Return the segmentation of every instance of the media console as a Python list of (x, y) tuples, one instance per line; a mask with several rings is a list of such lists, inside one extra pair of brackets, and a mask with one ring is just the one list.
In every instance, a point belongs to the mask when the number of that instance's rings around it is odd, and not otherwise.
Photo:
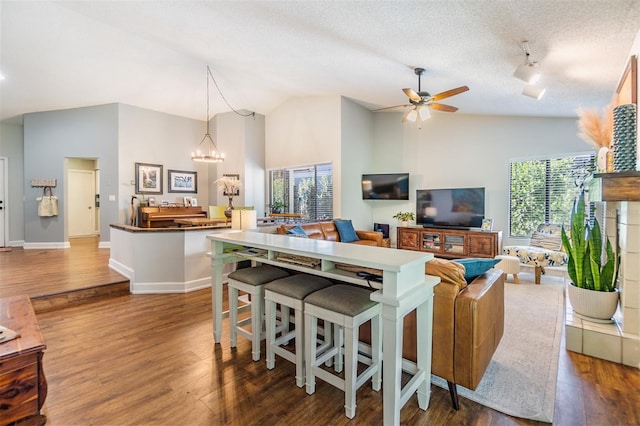
[(429, 252), (439, 257), (446, 258), (462, 258), (469, 257), (492, 258), (502, 253), (502, 231), (495, 231), (467, 230), (448, 228), (429, 228), (415, 226), (417, 227), (397, 227), (397, 249), (403, 249)]

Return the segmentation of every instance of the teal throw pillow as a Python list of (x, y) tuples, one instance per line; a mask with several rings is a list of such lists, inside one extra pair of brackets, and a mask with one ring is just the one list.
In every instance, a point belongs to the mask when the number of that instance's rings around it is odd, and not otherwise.
[(292, 236), (303, 238), (308, 238), (308, 236), (304, 230), (301, 226), (298, 225), (294, 227), (288, 230), (287, 229), (287, 234), (291, 235)]
[(346, 243), (355, 241), (359, 240), (354, 228), (351, 220), (334, 220), (335, 226), (340, 236), (340, 241)]
[(501, 259), (474, 258), (466, 258), (464, 259), (455, 259), (454, 261), (461, 264), (465, 267), (465, 281), (470, 282), (478, 276), (486, 272), (497, 264)]

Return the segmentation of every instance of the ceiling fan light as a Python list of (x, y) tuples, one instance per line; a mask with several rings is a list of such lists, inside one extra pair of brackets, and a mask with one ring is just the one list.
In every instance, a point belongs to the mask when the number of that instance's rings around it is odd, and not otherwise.
[(539, 80), (540, 76), (540, 72), (534, 64), (522, 64), (518, 66), (514, 72), (513, 76), (529, 84), (533, 84)]
[(431, 115), (428, 108), (427, 107), (423, 107), (418, 110), (418, 113), (421, 121), (424, 121), (430, 118), (431, 116)]
[(546, 91), (546, 89), (541, 87), (536, 86), (531, 84), (527, 84), (524, 88), (522, 92), (523, 95), (531, 97), (538, 100), (542, 98)]
[(404, 115), (403, 122), (410, 121), (416, 121), (418, 115), (416, 110), (415, 108), (410, 110)]

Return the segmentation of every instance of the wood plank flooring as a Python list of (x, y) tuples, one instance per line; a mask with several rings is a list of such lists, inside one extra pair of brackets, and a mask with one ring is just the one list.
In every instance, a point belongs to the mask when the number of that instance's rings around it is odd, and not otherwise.
[(129, 293), (129, 280), (108, 267), (110, 250), (97, 248), (100, 240), (96, 237), (70, 239), (70, 249), (61, 249), (25, 250), (21, 248), (14, 248), (10, 251), (0, 252), (0, 297), (26, 294), (30, 296), (34, 308), (38, 313), (72, 305), (86, 303), (99, 298), (120, 295)]
[[(43, 411), (50, 425), (264, 425), (382, 424), (382, 395), (365, 386), (357, 392), (357, 417), (351, 422), (344, 415), (344, 393), (319, 380), (314, 396), (295, 386), (293, 364), (277, 358), (275, 370), (267, 370), (263, 361), (251, 362), (250, 342), (240, 338), (237, 350), (212, 342), (210, 290), (203, 290), (186, 294), (148, 295), (122, 295), (67, 308), (37, 314), (47, 345), (44, 360), (44, 368), (49, 385), (49, 392)], [(640, 425), (640, 372), (636, 369), (566, 351), (563, 346), (560, 356), (554, 425)], [(401, 411), (401, 424), (412, 425), (533, 425), (539, 423), (511, 417), (462, 398), (460, 411), (452, 410), (448, 392), (434, 385), (428, 411), (419, 410), (415, 395)], [(49, 269), (51, 276), (60, 270), (60, 277), (50, 277), (51, 281), (64, 281), (64, 271), (28, 250), (24, 253), (28, 260), (15, 256), (11, 262), (21, 263), (24, 270)], [(105, 264), (95, 263), (96, 256), (86, 256), (82, 263), (91, 263), (90, 271), (102, 270)], [(0, 260), (0, 282), (4, 285), (6, 263)], [(223, 342), (229, 340), (224, 327)]]

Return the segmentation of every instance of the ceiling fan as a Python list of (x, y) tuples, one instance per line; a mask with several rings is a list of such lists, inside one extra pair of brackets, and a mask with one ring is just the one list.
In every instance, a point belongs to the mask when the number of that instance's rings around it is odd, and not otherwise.
[(445, 91), (434, 95), (421, 90), (421, 76), (425, 74), (425, 69), (421, 68), (415, 68), (414, 71), (418, 78), (418, 90), (417, 94), (413, 89), (408, 88), (402, 89), (409, 99), (409, 104), (398, 105), (374, 110), (376, 112), (399, 108), (404, 108), (412, 106), (414, 107), (406, 112), (401, 122), (416, 121), (418, 129), (421, 129), (421, 123), (430, 117), (429, 108), (446, 112), (455, 112), (459, 108), (435, 102), (470, 90), (467, 86), (463, 86)]

